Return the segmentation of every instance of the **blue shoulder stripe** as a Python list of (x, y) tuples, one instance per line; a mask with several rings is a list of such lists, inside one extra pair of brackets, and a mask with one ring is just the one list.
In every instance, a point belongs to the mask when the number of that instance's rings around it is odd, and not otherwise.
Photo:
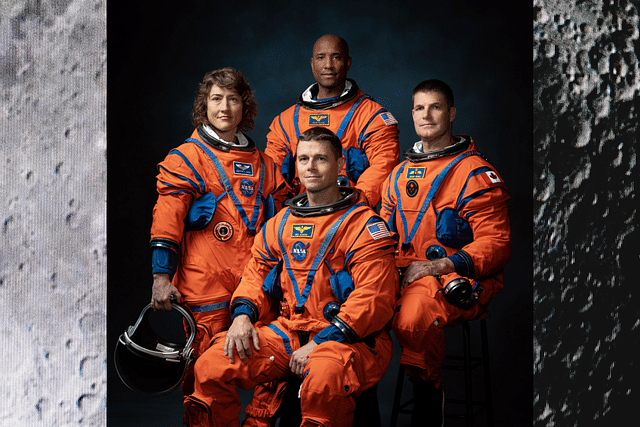
[(196, 179), (200, 187), (199, 189), (202, 193), (206, 192), (206, 186), (204, 180), (190, 161), (183, 153), (176, 149), (174, 149), (169, 152), (169, 154), (175, 154), (182, 158), (186, 165), (190, 168)]
[(491, 191), (500, 189), (500, 187), (492, 187), (484, 189), (483, 189), (476, 192), (472, 194), (461, 200), (459, 204), (456, 206), (458, 206), (458, 210), (462, 210), (467, 203), (475, 198), (487, 193)]
[[(400, 195), (400, 191), (397, 184), (398, 179), (402, 173), (405, 167), (409, 160), (404, 160), (401, 164), (396, 174), (393, 178), (393, 183), (394, 191), (396, 195), (396, 212), (399, 212), (401, 220), (403, 224), (404, 236), (403, 242), (409, 242), (409, 231), (406, 217), (403, 212), (402, 207), (402, 199)], [(391, 222), (393, 215), (390, 219)], [(395, 227), (391, 229), (396, 229)]]
[(458, 197), (456, 204), (456, 206), (458, 206), (465, 192), (471, 178), (480, 174), (492, 170), (488, 167), (486, 166), (482, 166), (470, 172), (464, 185)]
[[(286, 138), (289, 150), (290, 150), (291, 142), (289, 137), (282, 123), (281, 117), (281, 113), (279, 116), (278, 114), (278, 119), (280, 127)], [(285, 148), (283, 151), (287, 151)]]
[(263, 240), (263, 244), (267, 253), (270, 258), (262, 257), (270, 261), (277, 261), (277, 258), (273, 255), (269, 249), (268, 243), (266, 239), (266, 228), (267, 222), (265, 222), (261, 228)]
[(364, 140), (370, 136), (373, 132), (365, 135), (366, 131), (367, 130), (369, 125), (370, 125), (377, 115), (387, 111), (385, 108), (382, 108), (377, 111), (374, 114), (369, 120), (362, 130), (358, 138), (358, 143), (361, 150), (362, 148), (362, 144)]
[(487, 189), (479, 191), (466, 197), (463, 199), (466, 189), (472, 177), (474, 177), (486, 172), (493, 171), (493, 169), (487, 166), (481, 166), (471, 171), (458, 197), (456, 205), (460, 211), (467, 203), (474, 198), (486, 193), (488, 191), (495, 189), (500, 187), (491, 187)]
[(363, 100), (370, 98), (368, 95), (363, 95), (359, 97), (349, 110), (346, 115), (343, 119), (340, 125), (338, 130), (334, 133), (341, 139), (343, 134), (351, 119), (355, 111)]
[(295, 129), (296, 137), (296, 141), (298, 140), (300, 136), (299, 123), (298, 124), (299, 116), (300, 104), (296, 104), (294, 111), (294, 114), (293, 121)]
[[(162, 166), (157, 167), (164, 170), (168, 173), (190, 184), (193, 189), (197, 192), (201, 191), (200, 190), (198, 184), (193, 181), (189, 178), (178, 174), (176, 174), (168, 170)], [(176, 187), (172, 185), (171, 185), (171, 187)]]

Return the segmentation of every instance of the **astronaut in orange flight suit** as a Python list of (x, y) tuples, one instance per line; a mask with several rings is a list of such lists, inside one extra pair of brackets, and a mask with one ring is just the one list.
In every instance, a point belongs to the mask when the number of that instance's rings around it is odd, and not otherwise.
[[(289, 192), (289, 188), (272, 160), (266, 155), (257, 150), (253, 141), (239, 130), (252, 128), (256, 110), (252, 92), (242, 73), (228, 68), (209, 72), (200, 85), (194, 104), (193, 123), (196, 127), (191, 136), (180, 146), (172, 150), (158, 166), (157, 185), (158, 199), (153, 211), (151, 236), (154, 282), (152, 292), (152, 307), (168, 311), (172, 294), (188, 306), (196, 321), (198, 330), (193, 345), (196, 358), (207, 348), (213, 336), (230, 325), (229, 303), (250, 255), (251, 246), (258, 230), (282, 205)], [(183, 393), (188, 394), (193, 390), (193, 377), (190, 371), (182, 385)]]
[(352, 62), (346, 41), (338, 36), (328, 34), (317, 40), (314, 46), (311, 66), (316, 82), (305, 90), (300, 96), (297, 103), (275, 117), (270, 126), (265, 152), (281, 167), (281, 172), (296, 194), (303, 192), (305, 188), (300, 187), (295, 168), (295, 145), (301, 133), (313, 126), (323, 126), (333, 131), (341, 139), (346, 162), (339, 179), (340, 185), (353, 186), (363, 191), (369, 203), (373, 208), (380, 200), (380, 194), (383, 181), (398, 162), (399, 152), (397, 121), (388, 111), (359, 89), (355, 81), (347, 78), (347, 72)]
[[(413, 117), (416, 131), (421, 138), (405, 155), (407, 159), (394, 169), (383, 187), (381, 215), (399, 236), (396, 264), (404, 273), (401, 285), (401, 298), (397, 301), (393, 324), (393, 330), (403, 350), (400, 360), (414, 384), (414, 396), (421, 401), (430, 401), (435, 406), (420, 405), (423, 411), (414, 411), (412, 425), (442, 426), (444, 396), (440, 389), (441, 369), (445, 354), (445, 340), (444, 327), (475, 318), (486, 309), (492, 299), (503, 287), (503, 269), (510, 256), (511, 244), (507, 202), (509, 198), (507, 187), (493, 167), (477, 150), (475, 141), (466, 135), (452, 136), (451, 124), (456, 115), (451, 88), (440, 80), (428, 80), (415, 87)], [(454, 296), (453, 288), (461, 284), (469, 285), (466, 294)]]
[[(291, 199), (285, 208), (265, 224), (255, 240), (251, 258), (231, 302), (233, 323), (229, 330), (216, 336), (212, 345), (195, 364), (196, 390), (189, 398), (188, 425), (192, 427), (239, 426), (240, 402), (236, 386), (246, 389), (294, 375), (303, 378), (300, 390), (302, 426), (351, 426), (355, 397), (378, 382), (385, 373), (392, 354), (392, 343), (386, 326), (392, 317), (394, 303), (398, 295), (398, 276), (393, 258), (395, 240), (384, 223), (367, 204), (357, 189), (338, 187), (337, 176), (343, 164), (339, 140), (329, 129), (313, 128), (301, 135), (298, 150), (297, 167), (307, 192)], [(254, 327), (253, 323), (263, 315), (274, 298), (281, 301), (281, 315), (271, 324)], [(274, 414), (266, 411), (259, 422), (269, 425), (269, 418)]]

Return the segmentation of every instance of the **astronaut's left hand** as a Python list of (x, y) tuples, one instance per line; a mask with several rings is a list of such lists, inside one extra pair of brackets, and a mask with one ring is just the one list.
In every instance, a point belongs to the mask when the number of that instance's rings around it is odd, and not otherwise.
[(442, 258), (432, 261), (413, 261), (405, 270), (400, 288), (401, 290), (405, 288), (415, 281), (423, 277), (441, 275), (447, 274), (455, 272), (455, 267), (452, 261), (448, 258)]
[(311, 340), (308, 343), (292, 353), (289, 364), (291, 370), (294, 374), (300, 378), (302, 378), (306, 364), (309, 362), (309, 355), (318, 344), (315, 341)]

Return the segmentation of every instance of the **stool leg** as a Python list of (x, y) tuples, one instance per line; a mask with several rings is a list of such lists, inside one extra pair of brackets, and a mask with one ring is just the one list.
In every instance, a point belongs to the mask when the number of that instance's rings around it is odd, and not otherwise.
[(488, 427), (493, 427), (494, 425), (492, 401), (492, 395), (490, 377), (490, 370), (488, 346), (488, 341), (486, 319), (481, 319), (481, 331), (482, 351), (484, 376), (485, 392), (485, 397), (487, 416), (487, 423)]
[(471, 358), (470, 354), (471, 350), (470, 337), (470, 326), (468, 321), (463, 324), (464, 363), (465, 389), (466, 398), (465, 409), (466, 413), (467, 427), (473, 427), (473, 400), (471, 370)]
[(402, 395), (403, 385), (405, 374), (404, 369), (402, 365), (400, 365), (397, 379), (396, 383), (396, 387), (394, 395), (394, 400), (392, 408), (392, 412), (391, 416), (390, 427), (396, 427), (397, 423), (398, 413), (401, 399)]
[(376, 384), (370, 388), (363, 391), (358, 398), (354, 399), (355, 409), (352, 427), (381, 427), (381, 422), (378, 395), (378, 384)]

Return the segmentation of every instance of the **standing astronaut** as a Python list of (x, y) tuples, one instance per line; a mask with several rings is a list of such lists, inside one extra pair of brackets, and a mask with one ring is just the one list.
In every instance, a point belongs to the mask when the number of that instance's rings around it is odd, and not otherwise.
[(400, 234), (395, 263), (402, 273), (401, 294), (392, 323), (393, 330), (403, 350), (400, 360), (414, 386), (414, 399), (425, 403), (414, 407), (411, 426), (443, 426), (444, 394), (440, 388), (442, 366), (445, 354), (445, 327), (478, 317), (503, 286), (503, 269), (510, 256), (511, 245), (507, 203), (509, 199), (507, 187), (495, 170), (476, 149), (475, 140), (465, 135), (452, 135), (452, 123), (456, 115), (453, 94), (448, 84), (438, 80), (426, 80), (413, 90), (413, 119), (416, 132), (420, 139), (405, 155), (406, 160), (395, 168), (383, 186), (381, 214), (391, 229)]
[(270, 126), (265, 152), (281, 167), (281, 172), (296, 194), (304, 191), (295, 169), (296, 142), (301, 133), (314, 126), (320, 126), (332, 130), (341, 140), (345, 163), (339, 175), (340, 186), (353, 186), (362, 191), (371, 208), (379, 203), (382, 184), (393, 167), (398, 163), (399, 151), (397, 121), (388, 111), (361, 90), (354, 80), (346, 78), (352, 62), (347, 42), (337, 35), (327, 34), (315, 41), (311, 61), (311, 67), (316, 82), (303, 91), (297, 103), (274, 118)]
[[(213, 336), (230, 325), (229, 307), (231, 296), (240, 281), (242, 272), (249, 258), (251, 246), (258, 230), (280, 207), (289, 193), (289, 188), (272, 160), (257, 149), (253, 141), (240, 130), (252, 130), (257, 109), (252, 90), (242, 73), (231, 68), (224, 68), (207, 73), (200, 84), (194, 101), (192, 122), (196, 129), (185, 143), (170, 151), (164, 160), (158, 165), (157, 188), (159, 195), (153, 213), (151, 236), (153, 285), (151, 302), (153, 309), (170, 310), (172, 296), (187, 305), (195, 318), (198, 330), (193, 346), (196, 358), (208, 347)], [(193, 377), (189, 373), (182, 386), (183, 392), (188, 395), (193, 390)]]

